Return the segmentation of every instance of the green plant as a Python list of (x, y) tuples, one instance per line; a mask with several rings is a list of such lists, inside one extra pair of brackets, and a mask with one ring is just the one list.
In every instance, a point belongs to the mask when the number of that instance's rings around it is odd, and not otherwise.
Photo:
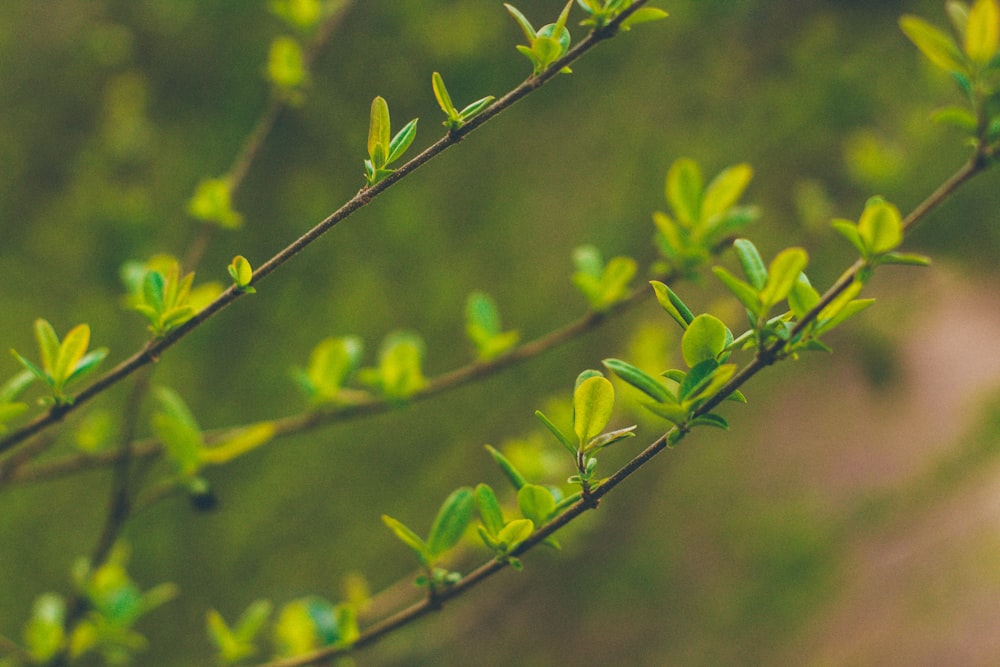
[[(209, 236), (198, 237), (182, 261), (166, 255), (124, 265), (125, 305), (147, 319), (150, 336), (139, 350), (74, 396), (66, 386), (93, 371), (109, 352), (103, 348), (89, 353), (89, 327), (77, 325), (61, 341), (45, 319), (34, 323), (41, 363), (13, 354), (25, 369), (0, 388), (0, 423), (10, 430), (0, 441), (0, 485), (26, 483), (97, 467), (111, 468), (110, 505), (92, 557), (76, 566), (72, 597), (46, 592), (37, 598), (19, 643), (0, 637), (0, 665), (67, 664), (92, 653), (113, 664), (132, 659), (148, 646), (135, 624), (178, 593), (169, 583), (143, 593), (128, 572), (122, 532), (142, 511), (177, 493), (187, 494), (199, 511), (217, 506), (209, 468), (230, 464), (280, 438), (313, 433), (322, 425), (385, 411), (402, 409), (551, 350), (644, 301), (655, 302), (681, 329), (675, 352), (684, 367), (649, 373), (642, 363), (607, 357), (601, 370), (578, 373), (571, 393), (535, 414), (555, 447), (538, 446), (523, 464), (509, 447), (486, 447), (510, 489), (497, 491), (485, 481), (459, 486), (440, 505), (425, 536), (385, 513), (381, 520), (415, 557), (422, 598), (370, 620), (368, 594), (347, 591), (339, 603), (318, 592), (300, 595), (278, 607), (267, 599), (253, 599), (232, 626), (213, 607), (204, 618), (217, 663), (232, 666), (270, 654), (273, 666), (318, 664), (362, 648), (431, 612), (507, 567), (525, 569), (524, 555), (540, 544), (559, 547), (555, 534), (584, 514), (666, 448), (676, 446), (698, 426), (730, 428), (719, 408), (723, 401), (747, 402), (742, 387), (766, 367), (809, 351), (830, 351), (825, 335), (874, 303), (861, 295), (884, 264), (928, 265), (925, 256), (899, 251), (910, 231), (951, 193), (994, 163), (1000, 126), (993, 79), (1000, 60), (1000, 10), (995, 0), (978, 0), (971, 8), (949, 3), (962, 46), (920, 19), (904, 17), (902, 29), (933, 62), (957, 79), (971, 107), (938, 116), (962, 127), (973, 148), (969, 161), (907, 216), (881, 197), (869, 197), (857, 221), (835, 219), (832, 226), (857, 251), (858, 259), (822, 292), (812, 285), (810, 255), (798, 245), (781, 249), (767, 263), (754, 243), (735, 234), (759, 216), (756, 208), (739, 204), (753, 173), (748, 164), (731, 165), (705, 184), (697, 161), (680, 157), (667, 170), (665, 192), (671, 213), (654, 213), (653, 261), (641, 270), (639, 260), (619, 254), (606, 262), (595, 245), (578, 246), (572, 255), (572, 283), (584, 297), (586, 315), (525, 343), (519, 329), (504, 329), (496, 301), (484, 291), (472, 292), (459, 319), (475, 356), (449, 372), (435, 371), (434, 340), (404, 328), (386, 334), (373, 365), (365, 366), (365, 342), (359, 335), (326, 334), (292, 375), (306, 397), (301, 412), (220, 429), (204, 429), (180, 393), (146, 380), (163, 353), (245, 294), (256, 293), (262, 281), (348, 216), (560, 72), (600, 41), (637, 24), (666, 16), (642, 0), (577, 1), (591, 30), (572, 50), (568, 25), (573, 3), (568, 1), (556, 21), (536, 31), (518, 9), (505, 4), (529, 42), (517, 49), (533, 63), (530, 78), (500, 98), (485, 97), (457, 111), (437, 71), (430, 91), (445, 114), (446, 135), (407, 162), (401, 160), (416, 138), (415, 118), (393, 136), (386, 100), (376, 96), (369, 113), (364, 187), (337, 210), (255, 268), (240, 253), (226, 266), (231, 282), (194, 286), (194, 271)], [(255, 134), (226, 176), (201, 180), (187, 211), (207, 229), (243, 229), (249, 222), (233, 205), (248, 164), (263, 141)], [(65, 417), (127, 378), (133, 378), (115, 441), (90, 423), (67, 452), (45, 439)], [(278, 37), (271, 46), (265, 71), (276, 105), (303, 104), (313, 52), (296, 38)], [(720, 265), (711, 269), (747, 323), (733, 328), (723, 306), (692, 310), (679, 295), (681, 279), (704, 279), (710, 264), (727, 261), (730, 248), (741, 274)], [(335, 2), (271, 2), (272, 12), (304, 34), (337, 16)], [(398, 468), (392, 484), (415, 484), (419, 465), (449, 478), (456, 468), (428, 442), (418, 457), (370, 461)], [(660, 424), (650, 436), (621, 417), (615, 377)], [(47, 386), (46, 409), (24, 419), (30, 407), (20, 400), (36, 378)], [(276, 308), (264, 290), (252, 305)], [(406, 212), (397, 208), (393, 224), (406, 226)], [(644, 269), (650, 285), (630, 287)], [(646, 439), (645, 449), (628, 449), (637, 435)], [(272, 127), (270, 106), (257, 128)], [(165, 468), (137, 464), (162, 457)], [(404, 301), (403, 289), (392, 284), (392, 296)], [(235, 398), (246, 401), (243, 389), (234, 387)], [(275, 351), (262, 344), (253, 355)]]

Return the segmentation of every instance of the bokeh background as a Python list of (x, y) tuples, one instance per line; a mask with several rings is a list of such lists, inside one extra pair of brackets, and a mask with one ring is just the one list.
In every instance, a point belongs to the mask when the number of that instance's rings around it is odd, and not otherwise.
[[(523, 573), (506, 572), (436, 615), (356, 656), (358, 665), (561, 664), (997, 664), (1000, 653), (1000, 361), (996, 258), (1000, 252), (1000, 188), (991, 172), (962, 190), (918, 230), (908, 248), (934, 256), (932, 269), (883, 269), (870, 286), (879, 303), (830, 339), (836, 354), (808, 356), (766, 372), (746, 388), (750, 404), (725, 408), (732, 432), (698, 432), (648, 466), (563, 536), (564, 551), (531, 553)], [(663, 174), (676, 157), (691, 156), (711, 175), (730, 163), (749, 161), (757, 174), (745, 199), (761, 206), (764, 216), (748, 231), (767, 257), (788, 244), (810, 249), (813, 284), (826, 285), (851, 261), (851, 249), (828, 226), (831, 216), (857, 218), (867, 197), (878, 192), (908, 211), (963, 162), (959, 136), (928, 121), (934, 108), (959, 101), (950, 81), (930, 69), (896, 26), (905, 11), (945, 24), (942, 2), (663, 1), (671, 17), (613, 40), (364, 209), (164, 356), (154, 378), (182, 394), (206, 429), (292, 414), (307, 407), (289, 373), (325, 335), (357, 334), (365, 339), (370, 363), (388, 331), (417, 330), (427, 341), (426, 371), (433, 375), (469, 362), (473, 353), (463, 334), (464, 300), (473, 289), (492, 293), (507, 324), (531, 339), (586, 311), (570, 281), (572, 249), (583, 243), (653, 262), (651, 211), (664, 209)], [(121, 308), (120, 265), (161, 251), (181, 254), (200, 229), (184, 208), (198, 180), (225, 172), (268, 99), (262, 72), (270, 39), (287, 31), (260, 0), (10, 0), (0, 7), (0, 342), (32, 353), (31, 321), (45, 316), (60, 333), (83, 321), (117, 361), (140, 347), (146, 334), (142, 318)], [(151, 645), (140, 664), (174, 666), (210, 663), (203, 613), (210, 607), (232, 620), (256, 597), (282, 603), (314, 592), (336, 601), (346, 575), (361, 571), (374, 591), (390, 587), (395, 600), (414, 599), (411, 556), (378, 519), (385, 512), (423, 530), (443, 498), (459, 484), (505, 484), (482, 447), (487, 442), (537, 462), (538, 481), (560, 482), (570, 472), (557, 444), (538, 433), (534, 409), (558, 412), (578, 372), (616, 355), (656, 372), (677, 365), (675, 326), (648, 302), (570, 344), (494, 377), (396, 412), (285, 438), (209, 474), (221, 506), (205, 515), (175, 496), (138, 515), (126, 528), (133, 576), (144, 586), (175, 581), (182, 595), (141, 622)], [(529, 65), (513, 48), (523, 37), (498, 2), (479, 0), (353, 1), (315, 66), (305, 106), (284, 112), (234, 200), (247, 222), (241, 231), (215, 234), (198, 269), (198, 280), (227, 280), (225, 265), (239, 252), (258, 265), (361, 188), (369, 101), (386, 96), (396, 125), (419, 115), (418, 150), (441, 135), (430, 72), (441, 71), (457, 103), (504, 92), (525, 77)], [(0, 488), (0, 634), (18, 639), (36, 594), (68, 590), (72, 559), (90, 552), (103, 518), (110, 474), (95, 470), (56, 481)], [(616, 422), (640, 424), (640, 435), (601, 460), (608, 473), (663, 429), (631, 406), (623, 388)], [(721, 309), (736, 328), (740, 315), (711, 279), (677, 288), (696, 310)], [(560, 0), (525, 0), (519, 6), (537, 25), (557, 16)], [(82, 412), (119, 413), (123, 391), (116, 388)], [(69, 419), (53, 455), (69, 452), (82, 414)], [(18, 372), (13, 358), (3, 357), (0, 378)]]

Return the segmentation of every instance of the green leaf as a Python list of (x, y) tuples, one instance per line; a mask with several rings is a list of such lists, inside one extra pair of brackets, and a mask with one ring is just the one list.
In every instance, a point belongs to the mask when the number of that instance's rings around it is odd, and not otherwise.
[(630, 385), (641, 391), (648, 396), (658, 402), (676, 402), (675, 398), (669, 390), (653, 377), (636, 367), (622, 360), (612, 358), (601, 361), (603, 365), (621, 379)]
[(515, 489), (520, 489), (526, 482), (525, 478), (516, 468), (511, 461), (498, 450), (490, 445), (485, 445), (486, 450), (488, 451), (501, 470), (511, 483)]
[(20, 397), (33, 382), (36, 378), (35, 374), (29, 370), (24, 370), (14, 376), (4, 383), (0, 388), (0, 404), (5, 404), (15, 400)]
[(574, 454), (577, 452), (577, 445), (540, 411), (536, 410), (535, 415), (546, 427), (567, 450)]
[(84, 355), (77, 363), (70, 376), (66, 379), (65, 386), (80, 379), (95, 370), (100, 363), (106, 358), (109, 352), (108, 348), (98, 348)]
[(679, 325), (682, 329), (686, 329), (687, 327), (694, 318), (693, 314), (683, 302), (669, 286), (659, 281), (650, 281), (650, 284), (653, 288), (658, 302), (661, 306)]
[(71, 329), (61, 343), (51, 373), (58, 389), (62, 388), (84, 356), (89, 345), (90, 329), (85, 323)]
[(976, 134), (978, 127), (978, 121), (974, 113), (964, 107), (951, 106), (935, 111), (931, 117), (931, 121), (944, 125), (949, 125), (960, 129), (969, 134)]
[(385, 99), (377, 95), (373, 100), (370, 110), (370, 123), (367, 146), (369, 155), (376, 170), (386, 165), (386, 157), (389, 153), (390, 135), (390, 119), (388, 107)]
[(808, 264), (808, 256), (805, 250), (801, 248), (788, 248), (783, 250), (773, 259), (768, 268), (768, 275), (766, 283), (759, 295), (762, 306), (761, 316), (765, 316), (771, 308), (786, 298), (799, 276)]
[(442, 505), (432, 525), (427, 541), (428, 551), (432, 558), (436, 558), (456, 545), (470, 523), (475, 504), (473, 489), (466, 487), (462, 487), (452, 492)]
[(929, 266), (932, 261), (930, 258), (920, 254), (906, 253), (890, 252), (883, 255), (879, 260), (879, 264), (891, 264), (917, 266)]
[(233, 259), (231, 263), (228, 267), (228, 271), (233, 280), (235, 285), (243, 291), (249, 293), (255, 292), (254, 288), (250, 286), (253, 279), (253, 270), (251, 265), (247, 259), (241, 255), (237, 255)]
[(470, 294), (466, 303), (466, 328), (469, 336), (477, 346), (502, 331), (499, 312), (493, 299), (487, 293), (477, 291)]
[(590, 441), (604, 430), (610, 420), (614, 405), (614, 390), (610, 381), (602, 376), (588, 378), (581, 383), (574, 393), (574, 429), (581, 447), (585, 447)]
[(243, 224), (243, 216), (234, 210), (232, 204), (232, 189), (229, 179), (225, 177), (219, 178), (205, 178), (198, 183), (192, 196), (187, 205), (188, 214), (196, 220), (215, 224), (226, 229), (237, 229)]
[(517, 496), (518, 506), (523, 516), (533, 522), (535, 526), (543, 526), (549, 519), (555, 510), (556, 501), (553, 495), (546, 487), (533, 484), (525, 484), (518, 492)]
[(964, 50), (971, 60), (981, 67), (991, 61), (1000, 47), (1000, 8), (996, 0), (976, 0), (969, 11), (964, 36)]
[(760, 301), (760, 297), (757, 291), (749, 284), (741, 280), (722, 267), (717, 266), (712, 269), (714, 273), (725, 286), (741, 303), (751, 314), (755, 320), (760, 318), (763, 314)]
[(405, 399), (421, 389), (426, 382), (422, 370), (424, 347), (422, 339), (416, 334), (401, 331), (391, 333), (386, 337), (380, 356), (379, 376), (382, 390), (388, 397), (396, 399)]
[(733, 243), (733, 248), (743, 272), (751, 286), (757, 291), (762, 290), (767, 281), (768, 273), (763, 261), (755, 245), (749, 239), (736, 239)]
[(652, 413), (679, 426), (684, 425), (688, 418), (690, 413), (689, 409), (676, 403), (652, 403), (646, 402), (642, 405)]
[(495, 96), (487, 96), (471, 103), (462, 109), (459, 113), (460, 118), (463, 123), (468, 121), (477, 116), (483, 111), (495, 100)]
[(308, 75), (305, 55), (299, 42), (293, 38), (286, 36), (278, 36), (272, 41), (268, 56), (266, 73), (268, 80), (278, 88), (288, 90), (297, 88), (307, 83)]
[(154, 388), (153, 393), (157, 403), (157, 410), (153, 416), (153, 427), (157, 436), (162, 442), (169, 456), (176, 464), (181, 475), (187, 477), (197, 473), (202, 464), (201, 451), (204, 443), (200, 427), (187, 406), (178, 394), (166, 387), (161, 386)]
[(935, 65), (949, 72), (970, 73), (964, 57), (953, 40), (945, 33), (923, 19), (912, 15), (904, 15), (899, 22), (900, 27), (904, 33)]
[(812, 286), (804, 273), (800, 273), (788, 296), (788, 302), (794, 316), (798, 319), (804, 318), (820, 300), (820, 295)]
[(47, 320), (39, 318), (34, 321), (34, 331), (36, 342), (38, 346), (43, 370), (54, 377), (55, 375), (54, 370), (60, 350), (60, 341), (52, 326)]
[(496, 535), (497, 540), (500, 544), (505, 546), (505, 551), (509, 552), (513, 550), (522, 542), (530, 537), (533, 533), (535, 529), (535, 525), (533, 521), (529, 519), (515, 519), (506, 524)]
[(387, 165), (393, 163), (404, 154), (411, 144), (415, 136), (418, 119), (413, 119), (402, 128), (393, 138), (389, 145), (389, 151), (385, 163)]
[(489, 535), (495, 537), (501, 531), (504, 526), (504, 521), (501, 509), (499, 503), (493, 490), (488, 484), (480, 483), (475, 488), (475, 504), (481, 520), (485, 529)]
[(690, 423), (691, 426), (699, 425), (710, 426), (725, 430), (729, 430), (729, 425), (727, 420), (718, 414), (713, 413), (709, 413), (695, 418)]
[(706, 359), (693, 366), (689, 372), (685, 374), (685, 378), (678, 388), (678, 397), (682, 403), (694, 393), (702, 388), (711, 380), (712, 375), (720, 365), (714, 358), (712, 359)]
[(637, 10), (631, 15), (626, 18), (620, 25), (621, 31), (628, 31), (633, 26), (638, 24), (651, 22), (667, 18), (668, 14), (666, 11), (657, 8), (649, 7), (644, 7)]
[(589, 452), (595, 452), (622, 440), (630, 438), (635, 436), (634, 430), (638, 427), (634, 425), (608, 432), (602, 433), (590, 441), (585, 449)]
[(857, 224), (849, 220), (843, 219), (835, 219), (832, 223), (833, 228), (838, 232), (852, 244), (864, 258), (867, 254), (867, 250), (859, 232)]
[(525, 35), (529, 43), (533, 43), (536, 37), (536, 33), (528, 19), (517, 9), (508, 3), (504, 3), (504, 6), (508, 12), (515, 20), (521, 28)]
[(688, 366), (692, 368), (699, 363), (707, 359), (716, 359), (726, 347), (727, 329), (724, 323), (713, 315), (703, 314), (696, 317), (688, 327), (682, 337), (681, 345), (684, 359)]
[(723, 214), (729, 210), (741, 197), (753, 176), (752, 168), (747, 164), (738, 164), (725, 169), (716, 176), (709, 184), (705, 190), (701, 203), (700, 220), (703, 225), (709, 225), (720, 220)]
[(903, 241), (903, 234), (900, 213), (896, 207), (879, 197), (872, 197), (867, 202), (858, 224), (858, 232), (867, 251), (866, 257), (874, 257), (893, 250)]
[(14, 358), (32, 374), (36, 378), (44, 382), (51, 387), (52, 385), (52, 381), (49, 375), (42, 369), (26, 358), (21, 355), (12, 348), (10, 351)]
[(381, 518), (383, 522), (401, 541), (412, 549), (418, 556), (421, 562), (425, 566), (429, 566), (433, 559), (427, 544), (420, 537), (401, 522), (387, 515), (383, 514)]
[(35, 599), (31, 617), (24, 629), (24, 637), (26, 648), (35, 663), (40, 664), (47, 663), (58, 654), (64, 648), (66, 639), (65, 632), (66, 603), (62, 597), (53, 593), (44, 593)]
[(696, 162), (688, 158), (680, 158), (673, 163), (668, 171), (666, 179), (666, 197), (672, 208), (676, 217), (684, 224), (691, 228), (700, 218), (700, 211), (702, 196), (702, 178), (700, 169)]
[(459, 116), (453, 104), (442, 77), (439, 72), (435, 71), (432, 75), (432, 86), (435, 98), (441, 108), (450, 119), (458, 119)]

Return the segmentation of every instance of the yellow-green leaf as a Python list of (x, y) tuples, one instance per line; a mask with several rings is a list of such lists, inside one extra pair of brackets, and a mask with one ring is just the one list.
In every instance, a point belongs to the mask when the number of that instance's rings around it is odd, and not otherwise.
[(971, 60), (979, 65), (984, 65), (992, 59), (1000, 46), (1000, 7), (997, 0), (976, 0), (968, 14), (964, 39), (964, 50)]
[(936, 65), (946, 71), (968, 73), (969, 69), (965, 62), (965, 58), (953, 40), (945, 33), (920, 17), (909, 15), (904, 15), (899, 22), (900, 27), (909, 39), (920, 49), (922, 53)]

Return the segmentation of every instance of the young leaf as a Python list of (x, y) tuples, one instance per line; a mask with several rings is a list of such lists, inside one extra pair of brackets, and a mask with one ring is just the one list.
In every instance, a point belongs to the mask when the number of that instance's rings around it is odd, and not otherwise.
[(701, 204), (700, 219), (703, 224), (710, 225), (715, 222), (739, 200), (753, 176), (752, 168), (747, 164), (738, 164), (725, 169), (716, 176), (709, 184), (705, 190)]
[(634, 12), (621, 23), (620, 28), (623, 31), (628, 31), (633, 26), (638, 24), (651, 22), (667, 18), (668, 13), (662, 9), (651, 7), (643, 7)]
[(157, 404), (157, 410), (153, 415), (153, 426), (157, 436), (162, 442), (167, 452), (176, 464), (181, 476), (188, 477), (195, 475), (202, 466), (201, 450), (204, 445), (200, 427), (187, 406), (178, 394), (166, 387), (155, 387), (153, 391)]
[(385, 99), (377, 95), (373, 100), (370, 111), (370, 125), (367, 146), (369, 155), (375, 168), (379, 169), (385, 166), (390, 144), (390, 119), (388, 107)]
[(858, 251), (861, 256), (867, 256), (867, 248), (859, 233), (857, 224), (849, 220), (843, 219), (835, 219), (832, 223), (833, 228), (850, 242)]
[(762, 306), (761, 316), (765, 316), (772, 307), (785, 299), (808, 262), (808, 256), (805, 250), (798, 248), (788, 248), (778, 253), (769, 266), (767, 280), (759, 295)]
[(231, 263), (228, 267), (228, 271), (234, 282), (237, 288), (246, 293), (254, 293), (257, 291), (251, 285), (253, 278), (253, 271), (252, 267), (247, 259), (241, 255), (237, 255), (233, 259)]
[(858, 232), (867, 252), (866, 257), (872, 257), (877, 256), (893, 250), (903, 241), (903, 235), (900, 213), (896, 207), (879, 197), (872, 197), (867, 202), (857, 226)]
[(689, 326), (682, 337), (682, 354), (687, 365), (692, 368), (700, 362), (709, 359), (716, 359), (723, 351), (727, 344), (727, 329), (724, 323), (713, 315), (703, 314), (696, 317)]
[(404, 126), (393, 138), (389, 144), (389, 149), (385, 164), (391, 164), (404, 154), (411, 144), (415, 136), (418, 119), (413, 119)]
[(804, 273), (800, 273), (788, 296), (788, 302), (794, 316), (798, 319), (802, 319), (820, 300), (820, 295), (812, 286)]
[(432, 75), (432, 86), (435, 97), (440, 107), (445, 113), (449, 120), (458, 120), (459, 116), (453, 104), (442, 77), (439, 72), (435, 71)]
[(230, 461), (269, 442), (275, 436), (275, 426), (273, 422), (265, 421), (238, 429), (210, 447), (200, 449), (200, 458), (205, 464), (220, 465)]
[(501, 470), (511, 483), (515, 489), (520, 489), (526, 482), (525, 478), (507, 458), (498, 450), (490, 445), (485, 445), (486, 450), (488, 451)]
[(433, 559), (426, 543), (420, 537), (401, 522), (383, 513), (382, 518), (383, 522), (401, 541), (412, 549), (418, 556), (421, 562), (425, 566), (429, 566)]
[(518, 491), (517, 497), (519, 509), (524, 517), (531, 520), (536, 526), (540, 526), (547, 522), (555, 510), (556, 501), (553, 495), (546, 487), (533, 484), (527, 484)]
[(456, 545), (464, 533), (470, 522), (475, 502), (473, 490), (467, 487), (463, 487), (452, 492), (442, 505), (432, 525), (427, 541), (427, 549), (432, 558), (436, 558)]
[(501, 509), (499, 503), (493, 490), (488, 484), (480, 483), (475, 488), (475, 504), (481, 520), (485, 529), (490, 536), (496, 536), (504, 526), (504, 522)]
[(540, 411), (535, 410), (535, 415), (567, 450), (574, 454), (577, 452), (577, 445)]
[(700, 211), (702, 196), (702, 178), (700, 169), (696, 162), (688, 158), (680, 158), (673, 163), (668, 171), (666, 179), (666, 197), (678, 219), (684, 224), (690, 227), (697, 223), (700, 218)]
[(86, 324), (81, 324), (70, 330), (60, 344), (52, 372), (52, 376), (58, 387), (62, 388), (84, 355), (89, 344), (90, 330)]
[(675, 398), (670, 391), (657, 380), (640, 369), (624, 361), (612, 358), (603, 360), (602, 364), (617, 376), (624, 381), (658, 402), (675, 402)]
[(60, 341), (51, 324), (46, 320), (39, 318), (34, 323), (34, 332), (37, 344), (39, 348), (42, 370), (49, 374), (54, 375), (53, 371), (60, 348)]
[(508, 552), (513, 550), (522, 542), (530, 537), (535, 529), (535, 525), (533, 521), (529, 519), (515, 519), (506, 524), (496, 535), (497, 541), (501, 546), (505, 547), (504, 551)]
[(741, 303), (750, 313), (754, 320), (760, 319), (764, 314), (762, 310), (760, 297), (757, 291), (749, 284), (734, 276), (723, 267), (717, 266), (712, 269), (714, 273), (725, 286)]
[(686, 329), (687, 327), (694, 318), (693, 314), (683, 302), (666, 284), (659, 281), (651, 281), (650, 284), (653, 288), (658, 302), (661, 306), (679, 325), (682, 329)]
[(923, 19), (912, 15), (904, 15), (899, 22), (900, 27), (906, 36), (937, 66), (950, 72), (969, 74), (969, 70), (964, 57), (952, 39), (945, 33)]
[(767, 269), (755, 245), (749, 239), (738, 239), (733, 242), (733, 248), (745, 276), (752, 287), (759, 291), (764, 287), (768, 274)]
[(610, 420), (614, 404), (614, 390), (611, 382), (601, 376), (595, 376), (584, 380), (574, 392), (574, 429), (581, 447), (585, 447), (591, 440), (602, 432)]
[(968, 13), (964, 35), (964, 50), (971, 60), (981, 67), (991, 61), (1000, 46), (1000, 6), (996, 0), (976, 0)]
[(536, 37), (536, 32), (526, 17), (517, 9), (508, 3), (504, 3), (504, 6), (508, 12), (515, 20), (521, 28), (525, 35), (529, 43), (533, 43)]

